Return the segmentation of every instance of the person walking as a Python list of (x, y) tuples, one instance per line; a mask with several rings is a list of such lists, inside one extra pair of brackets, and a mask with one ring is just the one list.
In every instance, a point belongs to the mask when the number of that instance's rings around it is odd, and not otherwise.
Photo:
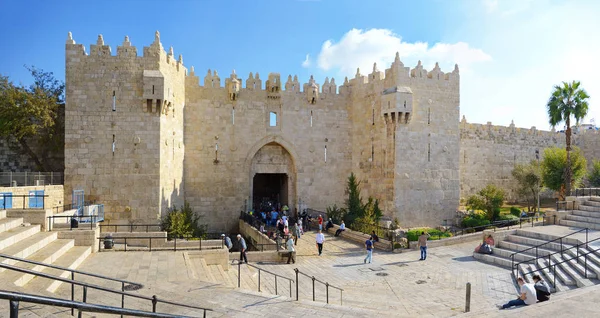
[(289, 253), (287, 264), (290, 264), (290, 259), (294, 264), (295, 262), (295, 253), (294, 242), (292, 236), (289, 236), (286, 245), (287, 245), (287, 249)]
[(297, 223), (294, 226), (294, 227), (295, 244), (296, 246), (298, 241), (301, 237), (301, 225)]
[(373, 237), (371, 236), (370, 238), (365, 241), (365, 245), (367, 253), (367, 255), (365, 259), (364, 258), (364, 263), (366, 264), (368, 259), (368, 263), (371, 263), (372, 261), (372, 260), (373, 241)]
[(421, 257), (420, 260), (425, 260), (427, 256), (427, 240), (430, 236), (429, 234), (423, 231), (422, 230), (422, 234), (419, 236), (418, 241), (418, 245), (420, 248), (421, 253)]
[(248, 263), (247, 258), (246, 252), (247, 250), (247, 246), (245, 241), (241, 234), (238, 234), (237, 237), (238, 241), (240, 245), (240, 257), (239, 261), (242, 262), (242, 259), (246, 264)]
[(319, 256), (321, 256), (323, 248), (323, 244), (325, 239), (324, 235), (322, 232), (322, 230), (319, 230), (316, 236), (316, 242), (318, 250)]

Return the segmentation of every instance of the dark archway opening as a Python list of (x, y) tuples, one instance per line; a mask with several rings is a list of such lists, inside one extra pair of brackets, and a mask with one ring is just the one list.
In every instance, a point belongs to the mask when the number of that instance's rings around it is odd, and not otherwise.
[(266, 212), (275, 209), (280, 211), (283, 205), (288, 205), (288, 175), (284, 173), (257, 173), (253, 179), (253, 201), (255, 209)]

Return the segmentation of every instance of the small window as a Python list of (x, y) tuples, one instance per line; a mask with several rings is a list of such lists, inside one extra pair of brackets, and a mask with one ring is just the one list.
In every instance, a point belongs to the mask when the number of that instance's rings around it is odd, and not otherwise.
[(271, 127), (273, 127), (277, 126), (277, 113), (275, 112), (270, 112), (270, 116), (269, 121)]
[(113, 156), (114, 156), (116, 145), (116, 138), (114, 134), (113, 133), (112, 140), (113, 138), (112, 143), (112, 150)]
[(313, 112), (311, 109), (310, 114), (310, 127), (313, 127)]
[(235, 107), (233, 107), (232, 110), (232, 125), (235, 125)]
[(147, 108), (147, 112), (152, 112), (152, 99), (147, 99), (146, 104)]
[(324, 148), (324, 161), (327, 162), (327, 145), (325, 145)]
[(116, 111), (116, 93), (117, 92), (113, 91), (112, 102), (112, 111)]
[(152, 94), (155, 94), (155, 87), (156, 86), (152, 85)]

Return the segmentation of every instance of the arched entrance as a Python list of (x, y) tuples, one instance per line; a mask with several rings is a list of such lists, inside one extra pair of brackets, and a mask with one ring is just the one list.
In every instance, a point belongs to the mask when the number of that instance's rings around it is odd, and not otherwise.
[(274, 208), (280, 208), (287, 204), (293, 216), (295, 212), (294, 208), (296, 204), (296, 172), (293, 159), (287, 149), (277, 142), (269, 142), (260, 148), (255, 154), (252, 159), (250, 167), (250, 188), (252, 209), (256, 211), (265, 211)]

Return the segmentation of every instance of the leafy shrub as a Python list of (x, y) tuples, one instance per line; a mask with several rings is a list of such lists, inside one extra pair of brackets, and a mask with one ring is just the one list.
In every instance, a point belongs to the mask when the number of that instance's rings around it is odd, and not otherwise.
[[(498, 221), (502, 221), (510, 224), (516, 224), (519, 222), (520, 218), (520, 217), (510, 214), (508, 215), (501, 215), (498, 220)], [(506, 222), (507, 221), (512, 221), (510, 222)]]
[(510, 214), (517, 217), (520, 217), (521, 213), (521, 210), (519, 208), (512, 206), (514, 207), (510, 207)]
[(335, 203), (334, 205), (326, 208), (327, 216), (332, 219), (332, 221), (336, 224), (340, 224), (343, 219), (344, 215), (344, 211), (345, 212), (343, 208), (339, 208)]
[(450, 232), (442, 231), (432, 228), (415, 228), (417, 229), (412, 229), (407, 232), (406, 235), (408, 240), (411, 241), (417, 241), (422, 232), (426, 232), (426, 233), (430, 234), (430, 236), (429, 240), (437, 240), (443, 238), (451, 237), (452, 235)]
[(206, 233), (206, 225), (200, 225), (200, 217), (193, 212), (187, 200), (179, 210), (175, 205), (170, 209), (168, 213), (161, 221), (161, 226), (163, 231), (166, 231), (169, 238), (175, 237), (180, 238), (184, 238), (192, 236), (195, 237), (203, 237)]
[(486, 215), (482, 213), (472, 212), (462, 220), (461, 225), (464, 228), (469, 228), (483, 226), (490, 224), (490, 221), (488, 220)]

